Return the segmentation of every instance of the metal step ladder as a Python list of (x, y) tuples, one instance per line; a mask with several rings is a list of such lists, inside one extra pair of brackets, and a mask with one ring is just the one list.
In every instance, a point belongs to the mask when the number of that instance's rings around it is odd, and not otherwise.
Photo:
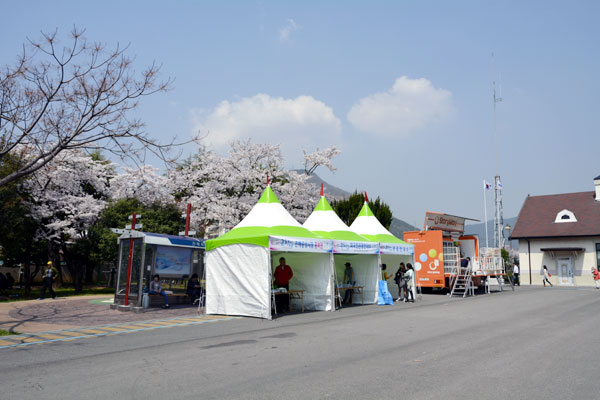
[(468, 295), (473, 297), (474, 293), (474, 288), (472, 280), (472, 272), (470, 267), (465, 274), (458, 274), (455, 279), (450, 293), (450, 297), (456, 296), (464, 298)]
[[(496, 278), (498, 282), (500, 292), (501, 291), (503, 291), (503, 283), (504, 279), (503, 275), (496, 275)], [(511, 276), (508, 274), (506, 274), (506, 276), (511, 287), (512, 291), (516, 290), (515, 289), (514, 286), (515, 286)]]

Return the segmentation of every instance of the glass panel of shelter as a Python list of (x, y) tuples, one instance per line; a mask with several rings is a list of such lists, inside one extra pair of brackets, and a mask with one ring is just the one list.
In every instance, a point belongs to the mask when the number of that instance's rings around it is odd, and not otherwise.
[[(137, 296), (138, 292), (142, 262), (142, 256), (143, 240), (141, 239), (134, 239), (133, 242), (134, 246), (133, 250), (131, 274), (130, 295)], [(129, 249), (129, 240), (122, 240), (120, 244), (119, 266), (118, 283), (118, 294), (124, 294), (126, 290), (128, 265)]]

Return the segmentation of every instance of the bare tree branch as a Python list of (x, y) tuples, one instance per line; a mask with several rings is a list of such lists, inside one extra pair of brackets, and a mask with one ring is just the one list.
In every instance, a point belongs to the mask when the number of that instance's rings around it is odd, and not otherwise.
[(109, 51), (101, 43), (90, 43), (85, 39), (84, 31), (74, 28), (70, 34), (68, 45), (62, 47), (57, 37), (59, 32), (43, 33), (39, 41), (28, 40), (14, 66), (6, 66), (0, 73), (0, 165), (8, 154), (20, 158), (20, 168), (6, 176), (0, 176), (0, 187), (38, 170), (63, 151), (69, 149), (81, 149), (87, 151), (104, 150), (122, 159), (141, 164), (148, 151), (169, 165), (177, 158), (170, 154), (173, 149), (186, 143), (177, 143), (175, 138), (168, 143), (161, 143), (149, 136), (144, 130), (144, 124), (141, 120), (127, 117), (138, 107), (140, 98), (168, 90), (172, 80), (159, 81), (160, 66), (154, 63), (139, 74), (133, 68), (132, 59), (125, 53), (128, 48), (117, 45), (115, 49)]

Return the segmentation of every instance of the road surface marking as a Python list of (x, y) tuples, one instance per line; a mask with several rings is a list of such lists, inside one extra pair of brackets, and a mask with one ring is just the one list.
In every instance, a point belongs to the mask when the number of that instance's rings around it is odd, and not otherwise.
[(58, 342), (72, 341), (85, 338), (98, 338), (104, 336), (110, 336), (118, 334), (124, 334), (164, 328), (169, 328), (181, 326), (197, 325), (205, 323), (216, 322), (242, 318), (240, 317), (216, 316), (201, 316), (199, 317), (178, 317), (161, 320), (153, 320), (132, 324), (117, 324), (105, 326), (98, 326), (75, 329), (34, 333), (10, 337), (4, 337), (0, 342), (0, 349), (14, 347), (20, 347), (35, 344), (40, 344)]

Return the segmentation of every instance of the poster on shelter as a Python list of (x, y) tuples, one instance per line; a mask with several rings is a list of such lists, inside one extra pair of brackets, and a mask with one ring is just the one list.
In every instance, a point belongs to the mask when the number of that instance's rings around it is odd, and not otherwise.
[(190, 273), (192, 250), (187, 248), (161, 246), (157, 246), (155, 272), (161, 275), (189, 275)]

